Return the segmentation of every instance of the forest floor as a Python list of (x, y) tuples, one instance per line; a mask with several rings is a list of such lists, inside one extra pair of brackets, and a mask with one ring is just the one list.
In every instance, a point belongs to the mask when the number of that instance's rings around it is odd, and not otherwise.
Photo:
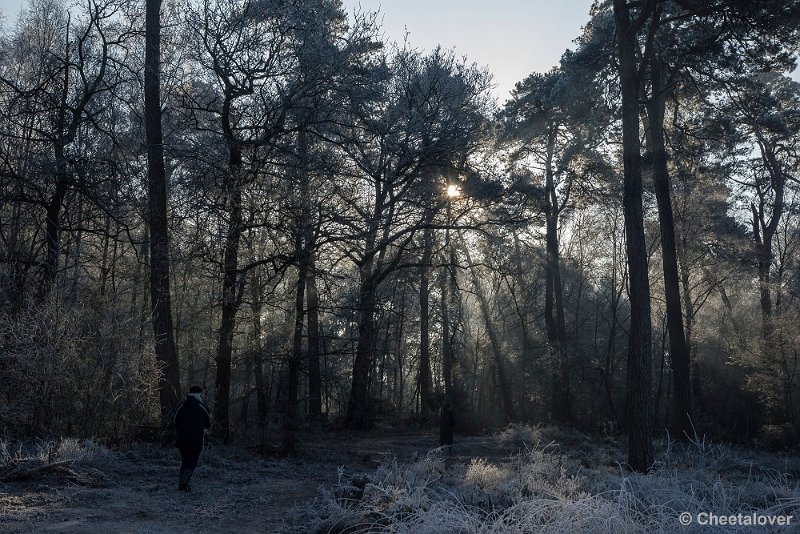
[(176, 491), (179, 455), (176, 449), (141, 443), (121, 453), (71, 440), (58, 444), (39, 445), (36, 453), (6, 450), (9, 466), (0, 472), (0, 481), (11, 473), (72, 459), (69, 465), (60, 465), (28, 479), (0, 484), (0, 532), (98, 532), (131, 533), (182, 532), (275, 532), (294, 530), (289, 517), (295, 505), (311, 501), (318, 495), (319, 487), (338, 483), (340, 467), (350, 477), (371, 471), (390, 455), (407, 459), (428, 453), (435, 444), (434, 436), (426, 434), (402, 434), (394, 432), (390, 436), (362, 433), (330, 433), (314, 435), (302, 442), (302, 458), (297, 460), (263, 458), (240, 448), (207, 444), (192, 482), (192, 492), (188, 494)]
[(404, 433), (385, 430), (372, 433), (321, 433), (303, 438), (301, 460), (267, 459), (240, 448), (210, 444), (205, 448), (189, 494), (176, 491), (179, 456), (175, 449), (141, 443), (124, 452), (111, 451), (94, 444), (67, 439), (58, 444), (39, 444), (36, 454), (0, 442), (0, 481), (43, 465), (54, 466), (20, 481), (0, 482), (0, 532), (130, 533), (193, 532), (416, 532), (567, 532), (600, 531), (672, 532), (701, 531), (680, 528), (677, 511), (793, 513), (800, 522), (800, 457), (783, 455), (758, 455), (703, 443), (680, 449), (664, 444), (655, 474), (644, 477), (624, 470), (625, 452), (620, 442), (609, 439), (592, 439), (578, 432), (547, 428), (515, 426), (497, 435), (457, 438), (453, 456), (443, 454), (432, 433)]

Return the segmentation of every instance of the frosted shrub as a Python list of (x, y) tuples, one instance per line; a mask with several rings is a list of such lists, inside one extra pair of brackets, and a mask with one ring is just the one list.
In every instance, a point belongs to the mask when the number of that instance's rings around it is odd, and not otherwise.
[[(701, 447), (694, 445), (667, 448), (650, 474), (644, 475), (602, 465), (587, 469), (571, 454), (555, 453), (556, 447), (529, 447), (525, 452), (497, 460), (476, 458), (467, 463), (445, 464), (436, 452), (407, 465), (392, 459), (383, 464), (371, 475), (360, 479), (343, 476), (335, 489), (322, 491), (315, 503), (299, 510), (299, 520), (319, 532), (390, 532), (419, 534), (453, 532), (538, 533), (626, 532), (671, 533), (686, 530), (677, 522), (680, 512), (732, 515), (755, 512), (771, 515), (800, 515), (800, 486), (784, 473), (766, 466), (757, 466), (756, 461), (776, 463), (777, 459), (766, 456), (746, 460), (734, 448), (706, 443)], [(508, 429), (499, 436), (486, 438), (487, 442), (506, 442), (520, 435), (518, 429)], [(725, 527), (724, 532), (769, 532), (768, 528), (747, 526), (740, 528)]]
[(528, 425), (512, 423), (501, 432), (498, 437), (501, 444), (521, 449), (536, 445), (543, 440), (542, 432), (540, 427), (533, 427)]
[(118, 440), (149, 424), (157, 414), (157, 386), (158, 368), (150, 343), (138, 343), (139, 320), (127, 316), (125, 310), (109, 306), (106, 310), (65, 304), (54, 299), (37, 306), (32, 306), (12, 316), (0, 313), (0, 383), (7, 385), (0, 400), (0, 432), (21, 437), (64, 435), (87, 437), (98, 436)]
[(27, 455), (20, 444), (4, 440), (0, 440), (0, 465), (3, 465), (24, 459)]
[(58, 444), (55, 450), (53, 461), (70, 460), (77, 464), (88, 466), (95, 466), (102, 465), (112, 459), (112, 453), (104, 447), (90, 440), (80, 441), (73, 438), (64, 438)]
[(63, 438), (57, 441), (21, 442), (16, 443), (0, 441), (0, 464), (23, 462), (27, 463), (46, 464), (65, 461), (71, 461), (74, 465), (93, 466), (101, 466), (106, 463), (118, 461), (114, 453), (101, 445), (90, 440), (80, 440), (72, 438)]
[(493, 488), (497, 487), (501, 482), (507, 480), (509, 473), (505, 470), (501, 469), (497, 466), (487, 463), (484, 459), (478, 458), (472, 460), (467, 468), (463, 481), (469, 485), (474, 485), (482, 487)]

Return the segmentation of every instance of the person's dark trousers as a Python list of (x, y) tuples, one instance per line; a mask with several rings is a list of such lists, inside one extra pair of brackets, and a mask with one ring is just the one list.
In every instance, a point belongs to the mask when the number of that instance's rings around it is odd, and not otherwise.
[(182, 459), (181, 462), (180, 472), (188, 471), (193, 472), (197, 467), (202, 448), (194, 447), (184, 447), (179, 447)]
[(180, 472), (178, 489), (182, 491), (191, 492), (191, 485), (190, 483), (193, 472), (196, 469), (201, 451), (201, 448), (195, 447), (178, 447), (182, 458)]

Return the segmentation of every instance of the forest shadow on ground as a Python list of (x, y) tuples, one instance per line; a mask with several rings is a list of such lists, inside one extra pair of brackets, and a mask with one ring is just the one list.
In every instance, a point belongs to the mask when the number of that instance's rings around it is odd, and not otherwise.
[[(176, 491), (178, 456), (174, 449), (140, 443), (125, 451), (111, 451), (93, 443), (69, 439), (35, 445), (1, 444), (0, 480), (12, 480), (15, 474), (35, 473), (22, 479), (0, 483), (0, 530), (7, 532), (369, 532), (673, 532), (683, 531), (677, 521), (679, 511), (727, 513), (752, 512), (800, 515), (800, 459), (796, 456), (759, 453), (701, 442), (685, 446), (664, 442), (658, 444), (659, 462), (650, 476), (631, 473), (624, 466), (625, 448), (613, 438), (594, 438), (573, 430), (512, 425), (499, 434), (466, 437), (458, 435), (452, 456), (440, 449), (432, 432), (406, 432), (384, 429), (371, 433), (333, 432), (304, 435), (299, 459), (265, 458), (243, 449), (209, 443), (195, 476), (192, 494)], [(33, 471), (43, 466), (55, 466), (38, 472)]]

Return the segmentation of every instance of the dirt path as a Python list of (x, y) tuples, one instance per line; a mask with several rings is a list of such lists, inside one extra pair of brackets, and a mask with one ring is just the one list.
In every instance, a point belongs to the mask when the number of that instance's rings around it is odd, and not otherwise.
[(109, 452), (106, 457), (73, 463), (72, 472), (80, 475), (79, 481), (55, 472), (32, 481), (0, 484), (0, 532), (120, 533), (207, 532), (215, 533), (264, 532), (291, 532), (291, 512), (295, 505), (312, 501), (318, 494), (320, 486), (335, 484), (341, 471), (348, 478), (371, 470), (390, 455), (405, 461), (426, 453), (437, 445), (432, 435), (424, 434), (390, 435), (337, 433), (312, 435), (305, 440), (302, 460), (266, 459), (239, 449), (207, 445), (193, 480), (193, 491), (189, 495), (176, 491), (179, 457), (175, 449), (144, 445), (126, 453)]
[(248, 454), (238, 455), (208, 447), (194, 476), (192, 493), (187, 494), (176, 491), (178, 458), (177, 451), (152, 447), (144, 451), (110, 455), (101, 462), (93, 462), (91, 467), (75, 463), (73, 471), (82, 474), (80, 483), (71, 482), (54, 473), (35, 481), (0, 484), (0, 532), (125, 533), (202, 532), (278, 532), (287, 527), (287, 518), (295, 504), (313, 500), (320, 485), (335, 482), (337, 473), (336, 466), (264, 459)]

